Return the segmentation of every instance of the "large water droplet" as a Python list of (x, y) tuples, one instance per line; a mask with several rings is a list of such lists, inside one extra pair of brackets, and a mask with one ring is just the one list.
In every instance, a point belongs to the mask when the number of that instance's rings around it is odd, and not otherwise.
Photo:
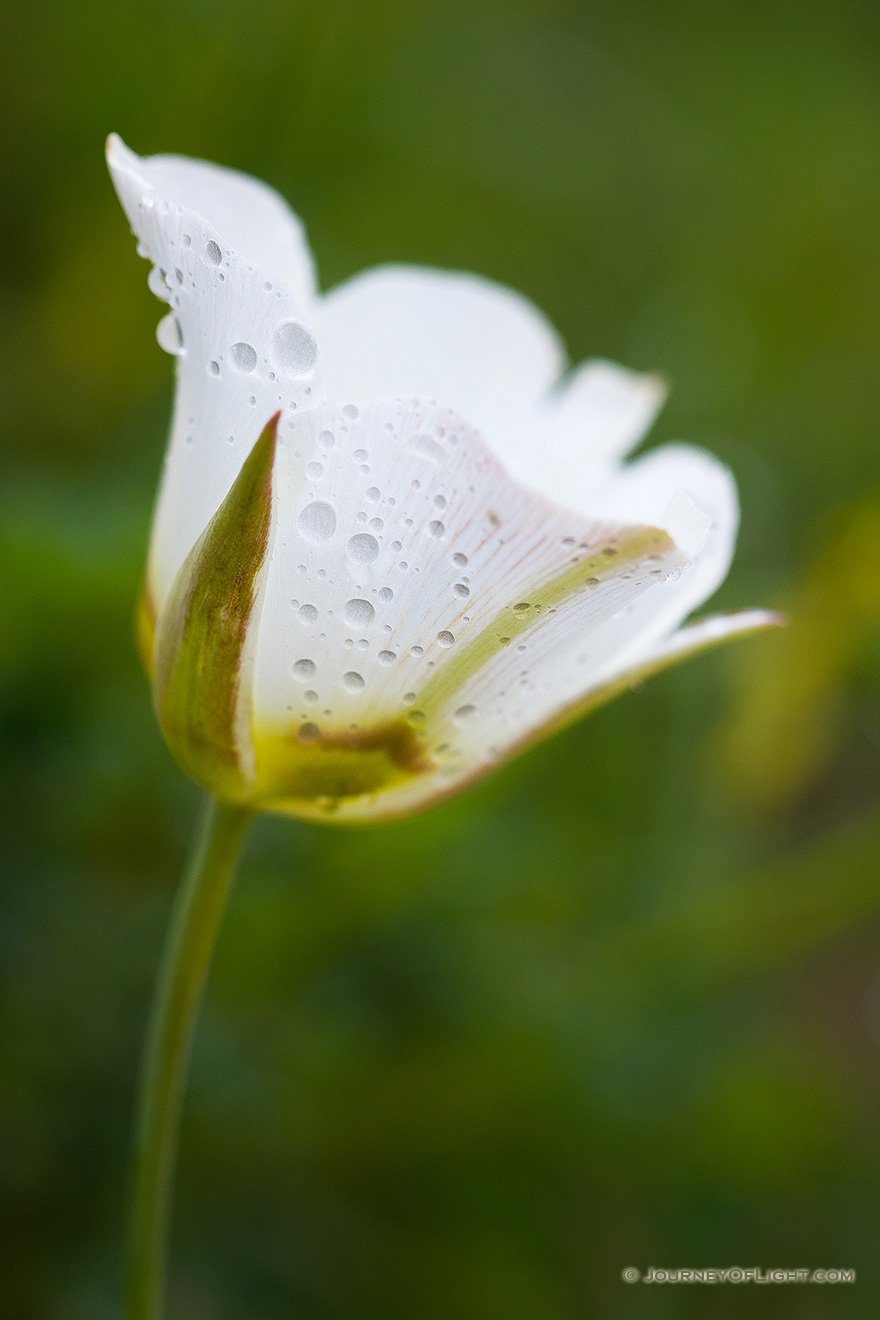
[(158, 298), (166, 302), (170, 300), (171, 296), (171, 291), (167, 284), (163, 273), (159, 268), (154, 266), (151, 269), (147, 278), (148, 287), (153, 294)]
[(382, 587), (378, 593), (378, 599), (384, 603), (387, 603), (393, 600), (394, 595), (393, 590), (387, 587)]
[(242, 341), (234, 344), (230, 351), (230, 356), (233, 366), (238, 370), (244, 373), (252, 373), (257, 366), (257, 354), (254, 348), (248, 343)]
[(368, 533), (361, 533), (350, 537), (348, 544), (348, 553), (352, 559), (360, 562), (369, 563), (375, 561), (379, 553), (379, 544), (375, 536)]
[(451, 632), (444, 630), (437, 635), (437, 641), (439, 645), (445, 648), (449, 648), (453, 645), (455, 640), (454, 636)]
[(345, 622), (352, 627), (365, 627), (372, 623), (374, 616), (374, 609), (370, 602), (364, 599), (353, 598), (347, 601), (343, 609), (342, 616)]
[(218, 266), (222, 260), (222, 251), (219, 245), (214, 240), (209, 240), (205, 246), (205, 255), (208, 261), (213, 265)]
[(422, 434), (413, 437), (409, 444), (409, 448), (414, 452), (434, 463), (439, 465), (445, 458), (445, 452), (442, 446), (430, 436)]
[(437, 539), (441, 539), (445, 536), (446, 530), (445, 526), (441, 521), (434, 520), (428, 524), (428, 528), (427, 528), (429, 535)]
[(317, 622), (319, 616), (317, 608), (311, 604), (303, 604), (299, 609), (297, 615), (298, 620), (305, 625), (311, 625)]
[(397, 654), (389, 650), (383, 650), (379, 652), (377, 657), (378, 661), (384, 665), (391, 665), (397, 658)]
[(301, 323), (290, 321), (282, 324), (273, 335), (271, 343), (271, 354), (276, 365), (287, 377), (296, 378), (306, 376), (313, 370), (317, 357), (317, 344), (309, 330)]
[(316, 663), (310, 659), (304, 658), (296, 661), (293, 666), (293, 674), (297, 681), (304, 682), (313, 677), (317, 671)]
[(343, 677), (343, 685), (348, 692), (353, 693), (360, 692), (365, 686), (365, 680), (360, 674), (354, 671), (347, 671)]
[(161, 319), (157, 326), (156, 337), (161, 348), (168, 353), (176, 356), (183, 354), (183, 345), (182, 334), (179, 323), (174, 315), (170, 313)]
[(333, 506), (323, 501), (314, 501), (305, 507), (301, 512), (298, 519), (298, 526), (300, 533), (306, 540), (317, 544), (328, 540), (334, 535), (336, 528), (336, 513)]

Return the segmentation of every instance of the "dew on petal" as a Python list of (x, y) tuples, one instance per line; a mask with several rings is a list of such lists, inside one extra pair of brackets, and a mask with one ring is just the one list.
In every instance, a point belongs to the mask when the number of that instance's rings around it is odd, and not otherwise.
[(455, 712), (453, 718), (454, 722), (460, 726), (468, 725), (477, 715), (477, 708), (471, 704), (467, 704), (458, 708)]
[(351, 537), (348, 542), (348, 554), (354, 560), (365, 563), (373, 562), (378, 556), (380, 547), (376, 537), (369, 533), (360, 533)]
[(412, 692), (408, 692), (404, 694), (402, 700), (405, 705), (412, 705), (416, 700), (416, 693)]
[(332, 505), (323, 501), (314, 501), (305, 507), (300, 514), (298, 520), (298, 527), (301, 535), (308, 541), (317, 544), (327, 541), (334, 535), (336, 528), (336, 512)]
[(208, 367), (209, 374), (217, 378), (220, 374), (220, 367), (218, 362), (214, 360), (211, 360)]
[(377, 487), (369, 487), (365, 493), (365, 498), (371, 502), (377, 502), (380, 498), (381, 493)]
[(441, 495), (438, 495), (434, 497), (433, 503), (436, 508), (441, 511), (447, 507), (447, 501), (445, 497)]
[(310, 678), (314, 676), (317, 671), (317, 666), (313, 660), (307, 658), (303, 658), (296, 661), (293, 666), (293, 674), (297, 681), (305, 682)]
[(241, 341), (233, 344), (230, 353), (231, 361), (236, 370), (246, 374), (254, 371), (257, 365), (257, 354), (254, 348), (247, 342)]
[(452, 562), (459, 567), (467, 566), (468, 560), (467, 556), (459, 552), (457, 552), (452, 555)]
[(411, 655), (418, 657), (424, 654), (424, 648), (419, 645), (413, 645), (411, 649)]
[(396, 653), (389, 650), (383, 650), (378, 653), (377, 660), (384, 665), (391, 665), (397, 658)]
[(355, 693), (362, 691), (365, 686), (365, 681), (363, 677), (355, 671), (348, 671), (343, 676), (343, 685), (348, 692)]
[(300, 622), (305, 625), (311, 625), (317, 622), (319, 615), (317, 608), (312, 604), (303, 604), (299, 609), (297, 613), (297, 617)]
[(290, 378), (297, 378), (309, 374), (313, 368), (317, 359), (317, 344), (309, 330), (299, 322), (289, 321), (283, 323), (276, 331), (272, 337), (270, 349), (273, 360), (278, 369)]
[(354, 598), (347, 601), (342, 612), (343, 621), (352, 627), (366, 627), (372, 623), (375, 612), (373, 606), (365, 599)]
[(444, 448), (431, 436), (420, 434), (413, 437), (409, 444), (409, 448), (415, 453), (438, 465), (442, 463), (446, 457)]
[(369, 523), (371, 530), (378, 533), (384, 531), (384, 521), (380, 518), (372, 518)]
[(315, 743), (320, 738), (320, 731), (317, 725), (312, 722), (305, 722), (299, 728), (297, 732), (297, 738), (300, 743), (307, 744)]
[(384, 603), (387, 603), (393, 600), (394, 595), (393, 590), (387, 587), (382, 587), (378, 593), (378, 599)]
[(353, 452), (353, 457), (354, 461), (360, 464), (365, 463), (369, 457), (368, 450), (360, 448)]
[(332, 431), (324, 430), (319, 433), (318, 442), (326, 448), (332, 448), (335, 444), (335, 437)]
[(455, 595), (463, 599), (469, 597), (470, 592), (468, 587), (461, 583), (458, 583), (453, 586), (453, 591)]
[(323, 476), (324, 470), (323, 465), (319, 462), (315, 461), (309, 463), (306, 468), (306, 474), (309, 479), (314, 480), (318, 480)]
[(427, 532), (436, 539), (441, 539), (445, 536), (446, 530), (445, 526), (441, 521), (434, 520), (428, 524)]
[(359, 415), (359, 411), (356, 406), (349, 404), (343, 407), (342, 411), (344, 416), (349, 419), (352, 420), (356, 419)]
[(319, 699), (318, 693), (315, 691), (310, 689), (303, 692), (303, 700), (305, 704), (310, 705), (317, 703)]
[(172, 355), (177, 356), (183, 354), (183, 341), (181, 329), (178, 321), (172, 313), (168, 313), (157, 325), (156, 334), (157, 341), (163, 350)]
[(437, 641), (439, 645), (445, 648), (449, 648), (453, 645), (455, 640), (454, 636), (451, 632), (444, 630), (437, 635)]
[(213, 240), (209, 240), (205, 246), (205, 255), (207, 259), (212, 265), (219, 266), (222, 260), (222, 251), (219, 245)]

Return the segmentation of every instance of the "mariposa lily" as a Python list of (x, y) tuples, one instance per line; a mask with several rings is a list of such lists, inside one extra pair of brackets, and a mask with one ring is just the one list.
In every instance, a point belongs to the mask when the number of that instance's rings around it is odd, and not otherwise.
[(476, 276), (395, 265), (370, 270), (321, 295), (301, 223), (267, 185), (217, 166), (173, 156), (138, 157), (112, 136), (107, 153), (114, 184), (151, 269), (149, 287), (170, 306), (157, 335), (178, 364), (174, 418), (150, 550), (141, 632), (162, 731), (184, 769), (222, 799), (262, 809), (343, 822), (382, 820), (424, 808), (483, 775), (514, 752), (655, 671), (720, 640), (769, 625), (774, 616), (753, 610), (678, 627), (727, 573), (739, 515), (729, 470), (699, 449), (674, 444), (624, 466), (620, 459), (640, 439), (662, 400), (662, 383), (598, 360), (568, 371), (559, 339), (545, 318), (520, 295)]

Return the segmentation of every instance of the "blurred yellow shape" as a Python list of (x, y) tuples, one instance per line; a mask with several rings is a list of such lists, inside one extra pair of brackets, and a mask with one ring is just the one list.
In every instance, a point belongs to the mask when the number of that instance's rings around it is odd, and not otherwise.
[(837, 747), (842, 692), (880, 623), (880, 496), (875, 495), (836, 511), (827, 525), (816, 556), (783, 608), (790, 614), (790, 627), (767, 638), (760, 650), (739, 655), (735, 675), (735, 698), (719, 737), (718, 754), (722, 769), (736, 796), (748, 807), (767, 813), (779, 812), (794, 802), (830, 761)]

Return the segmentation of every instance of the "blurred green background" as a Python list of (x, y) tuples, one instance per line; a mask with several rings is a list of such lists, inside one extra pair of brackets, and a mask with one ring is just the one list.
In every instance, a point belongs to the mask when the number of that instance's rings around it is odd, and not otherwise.
[[(223, 927), (198, 1039), (183, 1132), (170, 1320), (628, 1320), (632, 1317), (873, 1317), (880, 1314), (880, 68), (880, 11), (872, 0), (580, 0), (324, 0), (319, 4), (81, 0), (76, 4), (6, 3), (2, 15), (0, 410), (4, 443), (0, 585), (2, 896), (0, 911), (0, 1311), (6, 1320), (103, 1320), (116, 1316), (120, 1220), (133, 1082), (160, 941), (199, 801), (161, 744), (131, 642), (131, 622), (171, 397), (170, 364), (153, 339), (160, 312), (103, 168), (103, 137), (113, 128), (141, 153), (172, 149), (265, 176), (305, 218), (325, 285), (388, 258), (477, 270), (526, 291), (560, 327), (575, 360), (594, 353), (668, 374), (674, 393), (648, 443), (679, 436), (708, 446), (735, 469), (744, 505), (739, 555), (718, 605), (780, 605), (794, 614), (790, 630), (699, 659), (627, 696), (462, 799), (404, 825), (344, 834), (266, 818), (255, 831)], [(625, 1267), (854, 1267), (856, 1286), (627, 1287), (619, 1275)]]

